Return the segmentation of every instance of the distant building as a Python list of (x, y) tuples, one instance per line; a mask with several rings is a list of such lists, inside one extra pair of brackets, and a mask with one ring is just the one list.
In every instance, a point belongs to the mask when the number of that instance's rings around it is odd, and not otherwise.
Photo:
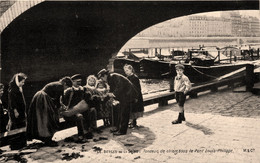
[(232, 29), (232, 36), (252, 37), (255, 37), (260, 36), (260, 28), (259, 19), (255, 17), (250, 16), (248, 17), (242, 17), (237, 10), (232, 12), (223, 12), (221, 16), (225, 19), (229, 19), (231, 21)]
[(249, 19), (249, 28), (251, 36), (260, 36), (260, 22), (258, 18), (254, 17), (249, 17), (248, 21)]
[(233, 11), (235, 12), (223, 12), (221, 13), (221, 17), (224, 19), (229, 19), (227, 20), (231, 21), (232, 36), (242, 36), (242, 22), (240, 13), (237, 11)]
[(212, 37), (231, 36), (231, 22), (225, 19), (215, 17), (199, 16), (190, 16), (188, 22), (190, 26), (189, 32), (189, 36), (194, 37)]
[(221, 17), (214, 17), (193, 15), (181, 18), (173, 19), (153, 26), (139, 33), (138, 36), (145, 37), (227, 37), (231, 36), (236, 37), (255, 37), (260, 36), (260, 26), (259, 19), (255, 17), (242, 17), (238, 11), (234, 11), (232, 12), (222, 12)]

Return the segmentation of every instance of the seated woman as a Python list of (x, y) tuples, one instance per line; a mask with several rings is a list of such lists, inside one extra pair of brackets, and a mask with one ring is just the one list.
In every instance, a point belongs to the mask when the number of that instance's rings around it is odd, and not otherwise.
[(98, 80), (94, 75), (90, 75), (87, 79), (85, 89), (91, 93), (92, 97), (93, 106), (96, 108), (98, 117), (103, 119), (104, 125), (104, 126), (108, 126), (109, 125), (109, 121), (110, 113), (109, 108), (112, 108), (106, 103), (108, 102), (110, 98), (107, 95), (107, 94), (109, 90), (109, 86), (105, 83), (101, 81)]
[(96, 88), (97, 86), (97, 81), (98, 79), (93, 75), (89, 75), (86, 80), (86, 85), (84, 87), (86, 91), (88, 91), (93, 95), (97, 94)]

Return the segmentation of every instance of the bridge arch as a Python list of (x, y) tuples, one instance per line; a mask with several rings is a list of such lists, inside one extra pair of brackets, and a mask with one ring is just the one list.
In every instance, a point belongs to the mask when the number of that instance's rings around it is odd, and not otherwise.
[(0, 18), (0, 33), (2, 33), (5, 28), (16, 18), (24, 12), (38, 4), (46, 0), (29, 0), (21, 1), (17, 0), (19, 1), (14, 2), (14, 4), (10, 4), (10, 7), (4, 12)]
[[(52, 80), (64, 75), (69, 72), (68, 76), (75, 73), (95, 73), (99, 68), (104, 68), (112, 54), (117, 52), (131, 38), (141, 31), (151, 26), (169, 19), (173, 18), (197, 13), (224, 10), (259, 9), (259, 0), (249, 1), (244, 0), (240, 1), (187, 1), (173, 1), (163, 2), (159, 1), (123, 2), (77, 1), (66, 2), (42, 0), (21, 1), (17, 0), (0, 18), (0, 28), (2, 45), (1, 51), (2, 57), (2, 81), (7, 82), (12, 74), (18, 71), (22, 71), (30, 75), (29, 80)], [(44, 54), (53, 55), (58, 55), (54, 59), (66, 58), (62, 61), (66, 66), (56, 70), (56, 77), (51, 74), (51, 67), (46, 64), (56, 66), (58, 62), (54, 62), (52, 57), (50, 60)], [(85, 58), (82, 62), (82, 66), (76, 65), (79, 59), (75, 61), (67, 61), (70, 59), (76, 59), (78, 58)], [(43, 57), (41, 64), (44, 68), (36, 67), (39, 65), (33, 65), (33, 62), (39, 62), (38, 57)], [(23, 62), (19, 63), (14, 61), (13, 58), (18, 56), (22, 56)], [(86, 64), (83, 64), (85, 61), (90, 67), (85, 68)], [(61, 72), (62, 68), (67, 70), (63, 73)], [(91, 63), (86, 60), (94, 60)], [(102, 62), (96, 62), (99, 60), (105, 60)], [(100, 65), (93, 68), (95, 64)], [(53, 63), (48, 63), (51, 59)], [(44, 75), (39, 76), (39, 73)], [(52, 76), (52, 78), (47, 77)]]

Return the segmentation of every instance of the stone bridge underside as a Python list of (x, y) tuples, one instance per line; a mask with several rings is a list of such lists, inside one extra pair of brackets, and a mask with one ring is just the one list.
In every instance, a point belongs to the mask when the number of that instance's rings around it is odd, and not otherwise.
[(15, 72), (23, 72), (29, 75), (28, 82), (40, 81), (44, 82), (55, 80), (62, 76), (77, 73), (88, 75), (96, 72), (107, 65), (109, 59), (113, 53), (117, 53), (126, 42), (141, 31), (160, 22), (176, 17), (197, 13), (215, 11), (251, 9), (259, 9), (259, 1), (194, 1), (190, 2), (186, 1), (161, 2), (161, 1), (121, 2), (75, 1), (70, 2), (62, 1), (46, 1), (38, 4), (25, 11), (13, 20), (1, 31), (1, 81), (6, 84)]

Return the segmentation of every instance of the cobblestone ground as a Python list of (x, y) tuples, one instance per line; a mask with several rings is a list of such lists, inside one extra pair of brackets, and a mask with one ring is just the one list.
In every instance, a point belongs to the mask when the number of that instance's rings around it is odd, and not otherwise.
[[(200, 114), (206, 113), (217, 114), (225, 116), (240, 117), (250, 117), (254, 118), (260, 117), (260, 96), (257, 96), (249, 92), (235, 92), (224, 90), (221, 91), (213, 94), (205, 94), (201, 96), (199, 96), (199, 98), (187, 100), (186, 104), (185, 102), (185, 107), (187, 112), (196, 113), (202, 113)], [(176, 110), (175, 107), (174, 110)]]
[[(185, 104), (185, 110), (186, 122), (176, 125), (172, 125), (171, 121), (178, 117), (177, 106), (174, 100), (170, 101), (168, 106), (158, 108), (158, 104), (145, 107), (146, 112), (143, 118), (138, 119), (139, 128), (133, 129), (129, 129), (128, 134), (124, 136), (113, 137), (108, 128), (103, 129), (103, 133), (95, 135), (94, 139), (89, 140), (89, 142), (84, 144), (77, 144), (73, 142), (63, 142), (66, 137), (75, 136), (77, 131), (75, 127), (56, 133), (54, 139), (59, 142), (59, 146), (54, 148), (46, 147), (37, 148), (37, 152), (20, 156), (30, 162), (126, 162), (178, 162), (226, 162), (260, 162), (260, 102), (260, 97), (247, 92), (234, 93), (230, 90), (225, 90), (212, 94), (212, 93), (200, 95), (197, 99), (188, 99)], [(7, 160), (8, 157), (1, 157), (0, 161)], [(13, 162), (14, 158), (6, 162)], [(7, 147), (2, 149), (8, 151)]]

